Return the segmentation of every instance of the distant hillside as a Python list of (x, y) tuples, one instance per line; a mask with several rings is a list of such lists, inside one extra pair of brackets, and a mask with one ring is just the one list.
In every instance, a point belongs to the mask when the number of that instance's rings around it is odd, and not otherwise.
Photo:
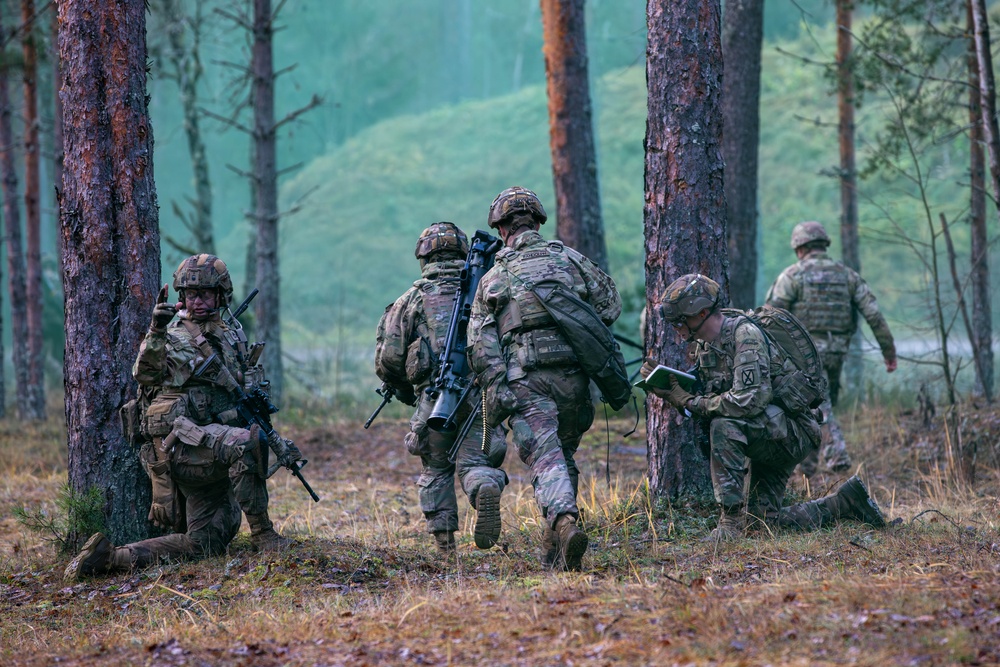
[[(287, 320), (318, 335), (338, 327), (357, 341), (370, 339), (380, 312), (420, 274), (412, 250), (421, 229), (438, 220), (452, 220), (469, 232), (484, 228), (489, 204), (498, 191), (513, 184), (535, 189), (554, 218), (545, 90), (536, 86), (508, 96), (443, 108), (422, 115), (396, 118), (375, 125), (331, 153), (313, 161), (282, 188), (283, 209), (304, 198), (300, 212), (282, 222), (282, 299)], [(760, 193), (762, 266), (757, 295), (762, 298), (767, 285), (794, 257), (787, 240), (791, 229), (798, 220), (819, 219), (837, 236), (840, 191), (831, 173), (838, 160), (835, 130), (825, 124), (835, 121), (836, 105), (817, 69), (780, 54), (770, 44), (765, 50), (762, 102)], [(605, 74), (594, 87), (602, 203), (612, 272), (627, 300), (621, 331), (634, 335), (643, 291), (642, 251), (643, 147), (646, 108), (644, 68), (637, 66)], [(908, 251), (871, 240), (869, 230), (887, 226), (877, 207), (862, 204), (863, 268), (880, 298), (895, 317), (908, 319), (913, 307), (907, 292), (922, 285), (922, 270)], [(955, 218), (967, 197), (957, 184), (962, 178), (964, 159), (959, 157), (936, 166), (938, 200), (954, 203), (944, 211)], [(920, 220), (916, 207), (899, 196), (891, 205), (919, 231)], [(878, 120), (866, 107), (859, 117), (860, 142), (877, 130)], [(880, 197), (901, 190), (902, 184), (862, 186)], [(816, 47), (807, 42), (783, 47), (797, 52)], [(550, 237), (555, 227), (552, 219), (542, 230)], [(957, 228), (959, 246), (964, 248), (961, 231)]]

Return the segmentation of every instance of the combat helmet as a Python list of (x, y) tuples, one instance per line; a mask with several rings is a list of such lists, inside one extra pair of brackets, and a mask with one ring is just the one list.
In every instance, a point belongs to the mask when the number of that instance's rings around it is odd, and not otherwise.
[(193, 255), (183, 260), (173, 275), (173, 288), (180, 293), (186, 289), (218, 289), (223, 301), (217, 305), (221, 307), (230, 305), (233, 293), (233, 286), (229, 271), (225, 263), (215, 255), (204, 253)]
[(822, 241), (829, 245), (831, 241), (823, 225), (817, 221), (806, 221), (798, 223), (794, 228), (791, 235), (791, 245), (792, 249), (797, 249), (802, 246), (815, 241)]
[(495, 198), (490, 207), (488, 221), (489, 228), (496, 228), (508, 218), (518, 213), (530, 214), (539, 224), (543, 224), (548, 219), (540, 200), (535, 193), (523, 187), (515, 186), (504, 190)]
[(418, 239), (415, 249), (415, 257), (419, 260), (424, 261), (433, 254), (446, 250), (451, 251), (463, 258), (468, 254), (469, 248), (467, 236), (458, 226), (451, 222), (442, 221), (433, 224), (424, 230)]
[(659, 308), (661, 314), (667, 322), (677, 322), (683, 318), (693, 316), (705, 309), (713, 309), (718, 302), (720, 287), (715, 281), (700, 274), (687, 274), (675, 280), (667, 287), (662, 296)]

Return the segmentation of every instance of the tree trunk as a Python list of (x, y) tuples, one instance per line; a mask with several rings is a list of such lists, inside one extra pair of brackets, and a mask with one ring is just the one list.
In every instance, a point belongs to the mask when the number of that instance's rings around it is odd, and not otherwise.
[(550, 129), (550, 140), (556, 201), (557, 238), (580, 252), (608, 271), (608, 264), (601, 210), (588, 75), (584, 0), (541, 0)]
[[(979, 87), (980, 76), (976, 51), (976, 42), (974, 38), (969, 40), (968, 67), (969, 71), (970, 161), (970, 278), (972, 309), (972, 330), (969, 335), (975, 338), (972, 347), (978, 351), (975, 367), (976, 375), (976, 393), (980, 395), (990, 404), (993, 399), (993, 363), (991, 297), (989, 259), (989, 247), (986, 218), (985, 175), (985, 160), (983, 150), (983, 119)], [(975, 34), (972, 0), (967, 5), (967, 28), (971, 36)]]
[(722, 104), (724, 130), (722, 148), (726, 166), (725, 187), (730, 273), (740, 278), (730, 285), (730, 296), (733, 306), (745, 309), (757, 306), (756, 291), (758, 264), (757, 230), (758, 226), (757, 204), (760, 84), (764, 0), (727, 0), (723, 13), (722, 44), (724, 67)]
[[(648, 311), (645, 334), (647, 353), (659, 362), (678, 368), (686, 367), (685, 345), (679, 342), (653, 307), (670, 281), (686, 273), (701, 273), (719, 282), (725, 296), (729, 288), (726, 237), (726, 210), (723, 181), (721, 89), (722, 72), (719, 0), (650, 0), (647, 5), (647, 64), (648, 108), (645, 147), (645, 197), (644, 214), (646, 291)], [(648, 460), (651, 490), (658, 496), (707, 493), (711, 489), (707, 462), (695, 444), (693, 420), (683, 420), (664, 401), (650, 394), (646, 398)]]
[[(51, 28), (52, 50), (51, 64), (52, 68), (52, 80), (54, 88), (53, 101), (53, 178), (55, 201), (54, 209), (58, 210), (63, 184), (63, 140), (62, 101), (60, 96), (61, 80), (58, 47), (58, 3), (52, 3), (52, 16)], [(63, 261), (62, 234), (60, 226), (60, 219), (57, 214), (54, 218), (56, 225), (55, 231), (57, 264), (60, 277), (63, 272)]]
[(257, 229), (256, 240), (256, 279), (260, 293), (255, 302), (256, 328), (257, 339), (267, 342), (263, 361), (271, 383), (270, 392), (273, 401), (279, 405), (283, 387), (283, 376), (280, 333), (280, 281), (279, 266), (276, 145), (276, 131), (274, 109), (274, 77), (272, 47), (273, 26), (270, 0), (254, 0), (254, 34), (251, 69), (253, 76), (254, 144), (254, 179), (257, 185), (255, 215)]
[[(12, 115), (9, 84), (10, 68), (0, 68), (0, 176), (2, 180), (3, 208), (7, 250), (12, 334), (12, 355), (18, 419), (27, 420), (31, 413), (28, 347), (27, 299), (26, 290), (26, 271), (20, 217), (17, 169), (15, 163), (14, 149), (15, 143), (12, 126)], [(0, 4), (0, 34), (6, 34), (2, 24), (5, 5)]]
[[(993, 76), (993, 61), (990, 55), (992, 48), (984, 0), (969, 0), (968, 8), (970, 28), (974, 35), (973, 43), (974, 55), (969, 57), (969, 67), (973, 90), (969, 97), (970, 117), (973, 132), (970, 142), (974, 147), (971, 153), (972, 167), (972, 199), (970, 212), (972, 291), (972, 321), (979, 343), (980, 358), (976, 368), (977, 385), (987, 402), (993, 402), (993, 320), (990, 289), (989, 240), (986, 230), (985, 201), (976, 209), (977, 192), (984, 200), (985, 182), (982, 163), (983, 154), (980, 142), (985, 141), (990, 165), (990, 179), (997, 206), (1000, 211), (1000, 133), (997, 129), (996, 106), (996, 87)], [(979, 161), (977, 190), (976, 158), (977, 152)]]
[(199, 53), (201, 23), (200, 4), (195, 7), (196, 14), (191, 20), (192, 45), (186, 47), (184, 37), (186, 19), (177, 0), (163, 0), (164, 17), (170, 49), (170, 58), (180, 93), (184, 119), (184, 128), (193, 169), (196, 195), (193, 202), (194, 212), (189, 227), (193, 237), (193, 244), (199, 253), (216, 254), (212, 216), (212, 194), (206, 148), (200, 132), (200, 115), (198, 109), (198, 85), (203, 72)]
[(42, 311), (43, 305), (40, 238), (41, 230), (40, 193), (40, 166), (37, 76), (37, 57), (34, 0), (21, 0), (22, 38), (22, 50), (24, 61), (24, 108), (25, 186), (24, 190), (26, 243), (26, 282), (29, 374), (28, 383), (29, 419), (38, 421), (45, 419), (45, 354), (43, 344), (43, 326)]
[(159, 232), (153, 172), (153, 140), (147, 106), (146, 81), (145, 0), (61, 0), (59, 42), (62, 80), (65, 169), (60, 214), (63, 237), (66, 334), (64, 372), (69, 482), (73, 492), (84, 493), (94, 486), (104, 491), (104, 514), (109, 537), (117, 544), (145, 537), (151, 489), (134, 450), (123, 438), (117, 410), (136, 393), (131, 368), (148, 323), (160, 281)]
[[(854, 95), (851, 27), (853, 7), (853, 0), (836, 0), (837, 50), (837, 80), (839, 127), (841, 211), (841, 223), (840, 227), (843, 263), (860, 272), (858, 224), (858, 211), (856, 185)], [(856, 394), (863, 390), (863, 366), (860, 333), (855, 331), (845, 365), (846, 386)]]

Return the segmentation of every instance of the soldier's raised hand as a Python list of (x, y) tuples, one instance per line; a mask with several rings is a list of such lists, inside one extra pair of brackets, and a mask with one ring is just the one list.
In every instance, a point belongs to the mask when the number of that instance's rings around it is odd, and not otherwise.
[(151, 329), (159, 331), (163, 331), (174, 317), (180, 304), (168, 303), (168, 285), (164, 284), (157, 297), (157, 301), (153, 309), (151, 325)]

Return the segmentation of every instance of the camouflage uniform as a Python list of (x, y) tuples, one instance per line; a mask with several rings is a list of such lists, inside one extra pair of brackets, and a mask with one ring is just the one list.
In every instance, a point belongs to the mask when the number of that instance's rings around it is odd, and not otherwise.
[(133, 564), (142, 566), (164, 556), (221, 554), (238, 532), (244, 511), (251, 521), (267, 512), (266, 464), (259, 458), (267, 445), (255, 432), (239, 426), (232, 395), (221, 387), (205, 379), (194, 377), (194, 373), (205, 360), (205, 354), (195, 337), (201, 335), (232, 375), (240, 379), (244, 374), (230, 330), (218, 317), (206, 322), (193, 322), (183, 310), (165, 332), (150, 330), (143, 340), (132, 372), (140, 386), (153, 388), (156, 394), (147, 410), (147, 429), (155, 444), (172, 433), (178, 438), (170, 464), (170, 476), (182, 498), (187, 532), (157, 537), (121, 547), (130, 550)]
[[(842, 366), (858, 323), (857, 313), (861, 313), (869, 324), (885, 358), (895, 359), (896, 353), (892, 334), (868, 285), (856, 271), (830, 258), (824, 250), (814, 249), (779, 275), (767, 294), (766, 303), (787, 309), (800, 319), (813, 338), (821, 355), (830, 390), (828, 400), (820, 407), (828, 421), (823, 428), (823, 446), (822, 457), (827, 467), (834, 471), (846, 470), (851, 464), (841, 429), (834, 416), (833, 409), (837, 404)], [(815, 471), (819, 456), (818, 452), (803, 462), (803, 471), (810, 476)]]
[[(162, 558), (221, 555), (240, 529), (242, 513), (246, 513), (254, 545), (263, 548), (283, 546), (290, 541), (276, 534), (268, 516), (267, 467), (267, 440), (257, 427), (241, 428), (232, 389), (241, 381), (249, 385), (264, 380), (261, 366), (247, 367), (246, 338), (222, 322), (217, 307), (196, 320), (184, 309), (174, 317), (174, 304), (166, 304), (166, 285), (154, 310), (153, 323), (143, 340), (132, 371), (147, 406), (141, 415), (141, 460), (153, 483), (153, 500), (149, 515), (151, 522), (176, 532), (115, 548), (102, 533), (94, 534), (66, 570), (67, 579), (146, 566)], [(216, 290), (215, 306), (227, 305), (233, 289), (225, 263), (212, 255), (202, 254), (186, 259), (174, 275), (174, 285), (178, 292)], [(214, 354), (216, 360), (199, 377), (195, 375)]]
[[(813, 527), (823, 524), (822, 516), (816, 501), (782, 509), (787, 482), (795, 466), (819, 444), (820, 428), (810, 411), (792, 418), (772, 402), (772, 378), (783, 372), (788, 361), (778, 349), (768, 346), (762, 331), (746, 317), (727, 317), (723, 321), (719, 338), (713, 343), (698, 341), (696, 349), (697, 370), (705, 392), (693, 398), (688, 406), (692, 414), (709, 422), (710, 468), (716, 500), (726, 513), (733, 514), (747, 502), (748, 514), (786, 526)], [(749, 497), (745, 496), (747, 460), (749, 458)]]
[[(482, 451), (483, 426), (478, 418), (460, 447), (455, 463), (448, 462), (448, 454), (457, 433), (439, 433), (428, 428), (427, 422), (436, 401), (424, 391), (438, 371), (438, 361), (445, 343), (453, 308), (453, 298), (459, 287), (459, 274), (465, 264), (463, 259), (426, 262), (422, 269), (422, 278), (386, 309), (378, 325), (375, 359), (376, 372), (382, 380), (408, 393), (416, 389), (419, 404), (410, 421), (410, 430), (404, 441), (408, 452), (421, 458), (423, 469), (418, 481), (420, 503), (429, 533), (455, 532), (458, 528), (458, 508), (454, 482), (456, 467), (463, 490), (475, 508), (479, 487), (492, 482), (502, 491), (508, 480), (500, 467), (506, 454), (505, 434), (499, 429), (493, 431), (489, 458)], [(457, 423), (463, 423), (474, 406), (467, 404), (462, 406), (457, 416)]]
[(561, 515), (579, 516), (576, 500), (579, 472), (573, 458), (582, 436), (593, 422), (594, 414), (588, 379), (552, 319), (527, 287), (539, 279), (558, 281), (589, 303), (607, 324), (613, 323), (621, 312), (621, 301), (612, 279), (587, 258), (557, 241), (545, 241), (537, 231), (525, 231), (514, 237), (496, 256), (495, 265), (480, 282), (468, 329), (469, 360), (485, 390), (487, 411), (492, 421), (507, 415), (521, 461), (531, 467), (536, 501), (551, 531)]

